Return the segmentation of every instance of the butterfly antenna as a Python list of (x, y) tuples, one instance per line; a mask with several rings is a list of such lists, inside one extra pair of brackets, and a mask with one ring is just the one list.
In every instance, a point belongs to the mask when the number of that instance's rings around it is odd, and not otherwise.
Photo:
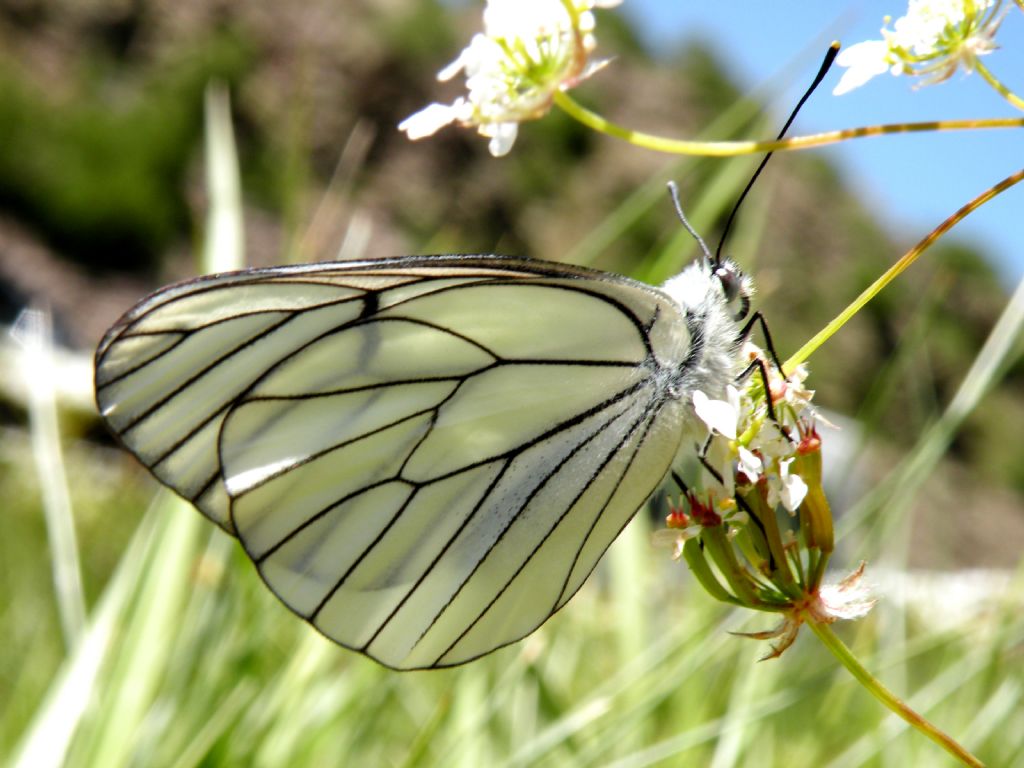
[[(834, 62), (840, 47), (838, 42), (833, 42), (828, 49), (816, 76), (795, 107), (776, 138), (777, 141), (783, 138), (803, 106), (822, 81)], [(727, 237), (742, 203), (774, 152), (770, 150), (763, 158), (736, 202), (726, 222), (712, 263), (720, 263), (722, 250)]]
[(687, 219), (683, 211), (680, 199), (678, 187), (675, 182), (670, 180), (667, 184), (670, 195), (677, 215), (685, 229), (694, 239), (698, 244), (702, 251), (705, 259), (709, 264), (714, 261), (711, 252), (703, 239), (692, 226)]

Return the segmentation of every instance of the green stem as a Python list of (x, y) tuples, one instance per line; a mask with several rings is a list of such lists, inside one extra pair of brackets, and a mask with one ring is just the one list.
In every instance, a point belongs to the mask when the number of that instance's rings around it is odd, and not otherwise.
[(808, 585), (816, 585), (820, 585), (824, 577), (827, 565), (830, 558), (830, 554), (821, 552), (820, 550), (811, 550), (808, 565)]
[(706, 549), (725, 580), (743, 605), (752, 606), (762, 604), (748, 573), (739, 562), (732, 547), (725, 534), (722, 526), (703, 527), (700, 537), (704, 544)]
[(779, 588), (796, 586), (788, 563), (786, 549), (783, 543), (776, 518), (774, 509), (769, 508), (756, 491), (744, 497), (751, 514), (755, 516), (760, 524), (759, 530), (763, 532), (775, 565), (775, 572), (771, 575), (771, 579)]
[(865, 668), (833, 631), (829, 625), (816, 622), (810, 616), (805, 616), (807, 625), (818, 637), (826, 647), (868, 691), (887, 707), (924, 735), (931, 739), (965, 765), (983, 768), (984, 764), (947, 734), (916, 712), (889, 690)]
[(757, 141), (697, 141), (672, 139), (635, 131), (612, 122), (582, 106), (564, 91), (556, 91), (553, 98), (555, 104), (570, 116), (593, 130), (618, 138), (640, 147), (671, 154), (723, 157), (774, 151), (803, 149), (836, 143), (849, 139), (889, 134), (952, 130), (964, 130), (990, 128), (1024, 128), (1024, 118), (996, 118), (988, 119), (935, 121), (878, 125), (833, 131), (779, 140)]
[(925, 237), (864, 291), (834, 319), (816, 334), (783, 364), (783, 370), (787, 374), (804, 361), (885, 287), (915, 261), (929, 247), (944, 234), (968, 215), (999, 194), (1024, 179), (1024, 169), (1013, 174), (987, 190), (962, 207)]
[(1024, 109), (1024, 101), (993, 75), (990, 70), (986, 67), (975, 57), (972, 65), (979, 75), (984, 79), (1001, 95), (1011, 104), (1018, 109)]
[(720, 601), (739, 606), (744, 604), (734, 596), (720, 583), (704, 556), (703, 550), (697, 538), (691, 538), (683, 544), (683, 555), (691, 571), (709, 594)]

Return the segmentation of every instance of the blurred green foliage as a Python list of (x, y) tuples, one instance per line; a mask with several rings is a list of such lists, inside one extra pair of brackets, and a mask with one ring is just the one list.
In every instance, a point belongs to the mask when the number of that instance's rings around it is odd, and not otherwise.
[(235, 36), (222, 32), (183, 48), (176, 59), (157, 66), (123, 69), (115, 62), (100, 59), (80, 61), (76, 80), (58, 100), (0, 58), (0, 205), (41, 233), (49, 243), (67, 257), (95, 269), (152, 269), (162, 254), (190, 225), (183, 192), (185, 176), (202, 132), (202, 92), (211, 78), (234, 82), (244, 73), (249, 56), (245, 45)]
[[(96, 651), (65, 654), (52, 605), (45, 533), (30, 503), (10, 510), (8, 529), (18, 536), (0, 543), (0, 589), (17, 597), (0, 608), (8, 651), (0, 658), (0, 755), (11, 756), (33, 726), (56, 748), (68, 734), (67, 766), (401, 765), (602, 766), (612, 765), (863, 766), (943, 764), (937, 747), (889, 716), (807, 635), (778, 660), (756, 664), (766, 648), (728, 632), (766, 630), (774, 617), (733, 612), (702, 593), (680, 563), (650, 547), (648, 522), (641, 516), (612, 548), (598, 572), (566, 608), (529, 639), (463, 667), (431, 672), (394, 673), (324, 640), (272, 598), (238, 544), (166, 493), (139, 519), (153, 484), (136, 472), (112, 471), (108, 458), (74, 445), (66, 454), (73, 477), (95, 633), (110, 633)], [(990, 765), (1012, 765), (1024, 754), (1023, 679), (1019, 658), (1020, 612), (972, 610), (972, 621), (932, 623), (937, 610), (954, 611), (952, 596), (924, 594), (909, 604), (886, 601), (864, 621), (838, 628), (860, 657), (928, 716), (955, 733)], [(18, 443), (3, 456), (3, 471), (31, 477), (27, 446)], [(63, 658), (81, 663), (79, 684), (67, 686), (59, 673)], [(902, 557), (896, 536), (876, 556)], [(80, 716), (72, 703), (88, 702)], [(97, 581), (106, 585), (98, 603)]]

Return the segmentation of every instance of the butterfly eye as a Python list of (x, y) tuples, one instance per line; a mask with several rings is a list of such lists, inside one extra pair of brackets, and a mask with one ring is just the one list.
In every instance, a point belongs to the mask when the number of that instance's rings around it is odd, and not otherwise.
[(750, 279), (740, 270), (736, 264), (730, 261), (722, 261), (714, 269), (714, 273), (721, 285), (727, 303), (733, 310), (733, 319), (742, 320), (747, 316), (750, 306), (751, 284)]

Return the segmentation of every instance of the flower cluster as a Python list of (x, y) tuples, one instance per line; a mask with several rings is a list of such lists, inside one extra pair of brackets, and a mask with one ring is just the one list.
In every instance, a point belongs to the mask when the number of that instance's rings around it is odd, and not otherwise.
[[(712, 470), (725, 496), (733, 496), (737, 482), (742, 488), (758, 485), (765, 490), (767, 503), (773, 507), (781, 503), (791, 514), (796, 511), (807, 493), (807, 485), (792, 469), (801, 442), (814, 434), (813, 412), (809, 408), (813, 392), (804, 388), (807, 372), (802, 365), (786, 379), (758, 347), (748, 342), (743, 350), (744, 358), (755, 365), (742, 392), (730, 384), (725, 400), (712, 400), (699, 390), (692, 396), (695, 414), (707, 427), (710, 439), (704, 454), (705, 462)], [(765, 397), (764, 387), (767, 382), (769, 397)]]
[[(910, 0), (907, 14), (893, 22), (891, 29), (884, 26), (881, 31), (883, 39), (864, 41), (846, 49), (837, 57), (837, 64), (848, 68), (832, 93), (839, 95), (859, 87), (875, 76), (889, 71), (894, 75), (926, 76), (925, 84), (946, 80), (962, 65), (968, 73), (976, 66), (978, 57), (995, 50), (994, 38), (1004, 15), (1001, 10), (1002, 0)], [(890, 18), (886, 16), (885, 25), (889, 25)]]
[[(672, 506), (664, 529), (655, 533), (655, 543), (672, 547), (674, 559), (683, 558), (708, 592), (725, 602), (780, 613), (785, 617), (779, 628), (749, 636), (776, 641), (768, 657), (777, 656), (792, 643), (803, 620), (826, 622), (863, 615), (873, 603), (860, 581), (861, 569), (837, 585), (823, 585), (824, 570), (834, 545), (831, 511), (822, 486), (821, 440), (816, 427), (818, 418), (811, 404), (813, 392), (805, 388), (806, 370), (801, 366), (786, 377), (759, 348), (748, 342), (742, 352), (748, 374), (741, 385), (728, 387), (724, 399), (712, 399), (702, 392), (693, 393), (693, 412), (704, 427), (698, 450), (706, 476), (703, 491), (685, 490), (679, 506)], [(784, 508), (793, 524), (779, 526), (778, 507)]]
[(589, 59), (595, 47), (593, 7), (611, 7), (622, 0), (489, 0), (484, 12), (484, 32), (476, 35), (456, 59), (438, 74), (438, 80), (447, 81), (464, 71), (468, 93), (449, 104), (433, 103), (405, 119), (399, 126), (412, 140), (423, 138), (452, 123), (475, 127), (480, 134), (490, 139), (489, 150), (494, 157), (506, 154), (514, 143), (520, 122), (540, 117), (548, 111), (555, 93), (573, 87), (606, 63)]
[(713, 399), (701, 391), (695, 392), (692, 399), (693, 410), (703, 429), (697, 433), (697, 449), (708, 475), (702, 498), (688, 490), (684, 496), (691, 515), (675, 508), (667, 524), (672, 536), (658, 535), (669, 540), (687, 536), (704, 527), (723, 522), (739, 526), (747, 521), (750, 512), (781, 506), (791, 515), (796, 515), (812, 490), (805, 475), (820, 485), (820, 440), (815, 426), (816, 414), (810, 404), (814, 393), (804, 387), (807, 371), (802, 365), (786, 378), (759, 347), (748, 341), (740, 352), (749, 372), (740, 386), (728, 385), (724, 399)]

